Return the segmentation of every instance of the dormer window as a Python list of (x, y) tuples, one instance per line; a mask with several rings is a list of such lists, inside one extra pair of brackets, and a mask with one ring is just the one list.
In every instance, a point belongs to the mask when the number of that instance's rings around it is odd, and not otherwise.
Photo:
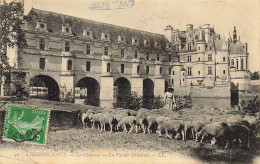
[(138, 45), (139, 43), (139, 39), (135, 38), (132, 38), (132, 45)]
[(69, 28), (69, 24), (68, 24), (64, 26), (63, 24), (62, 29), (62, 34), (68, 35), (72, 35), (72, 31), (70, 26)]
[(42, 23), (41, 22), (40, 26), (43, 30), (44, 28), (44, 24)]
[(145, 40), (144, 41), (144, 47), (149, 47), (150, 45), (149, 41)]
[(101, 38), (101, 40), (109, 41), (110, 40), (109, 36), (110, 35), (106, 33), (102, 33)]
[(92, 39), (92, 31), (86, 30), (84, 30), (83, 33), (83, 37), (89, 38)]
[(48, 32), (47, 28), (47, 24), (44, 22), (37, 21), (36, 28), (35, 30), (37, 31)]
[(119, 42), (124, 43), (125, 41), (125, 37), (123, 36), (118, 36), (118, 42), (121, 43)]
[(154, 44), (154, 45), (156, 48), (160, 48), (160, 44), (157, 40)]

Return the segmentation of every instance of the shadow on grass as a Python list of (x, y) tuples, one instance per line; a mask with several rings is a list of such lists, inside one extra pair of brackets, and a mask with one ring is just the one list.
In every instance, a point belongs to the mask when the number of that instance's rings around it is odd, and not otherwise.
[(253, 147), (249, 149), (237, 148), (233, 148), (225, 149), (219, 148), (215, 146), (206, 145), (205, 143), (200, 143), (198, 147), (192, 148), (191, 149), (192, 156), (193, 156), (196, 158), (205, 162), (209, 162), (212, 163), (216, 162), (221, 163), (221, 162), (226, 163), (252, 163), (255, 157), (260, 155), (259, 148), (257, 147)]

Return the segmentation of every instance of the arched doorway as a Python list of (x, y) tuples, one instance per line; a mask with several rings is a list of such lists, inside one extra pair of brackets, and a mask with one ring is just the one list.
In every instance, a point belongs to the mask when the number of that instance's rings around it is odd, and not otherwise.
[(119, 77), (121, 78), (116, 79), (114, 83), (114, 98), (117, 99), (124, 96), (124, 95), (132, 93), (131, 92), (131, 84), (129, 80), (123, 77)]
[(30, 93), (30, 97), (41, 98), (55, 101), (59, 101), (59, 92), (60, 92), (58, 83), (51, 77), (46, 75), (39, 75), (32, 77), (30, 80), (30, 88), (31, 92)]
[(148, 79), (144, 79), (143, 82), (143, 97), (153, 97), (154, 95), (154, 83), (151, 79), (147, 78)]
[(97, 80), (93, 78), (89, 77), (85, 77), (85, 78), (80, 79), (76, 85), (75, 92), (75, 97), (81, 99), (85, 99), (85, 104), (89, 105), (98, 106), (99, 106), (100, 102), (100, 86)]

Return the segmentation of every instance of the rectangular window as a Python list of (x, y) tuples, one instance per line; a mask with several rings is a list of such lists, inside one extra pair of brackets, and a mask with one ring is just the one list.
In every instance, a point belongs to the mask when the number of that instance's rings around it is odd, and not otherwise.
[(149, 74), (149, 66), (146, 66), (146, 74)]
[(188, 75), (191, 76), (192, 75), (192, 71), (191, 67), (188, 67)]
[(177, 56), (177, 61), (180, 62), (180, 56)]
[(146, 60), (149, 60), (149, 52), (147, 52), (146, 55)]
[(225, 72), (227, 71), (223, 70), (223, 74), (227, 73)]
[(39, 64), (40, 69), (45, 69), (45, 58), (40, 58), (40, 66)]
[(157, 55), (157, 61), (161, 60), (160, 59), (160, 55), (158, 53)]
[(169, 62), (171, 62), (171, 55), (169, 55)]
[(170, 76), (171, 74), (171, 68), (169, 68), (169, 72), (168, 72)]
[(40, 49), (40, 50), (44, 50), (45, 48), (45, 40), (42, 38), (40, 38), (40, 47), (39, 45)]
[(90, 71), (91, 64), (90, 61), (86, 61), (86, 71)]
[(136, 50), (135, 53), (134, 58), (138, 58), (138, 52)]
[(212, 61), (212, 54), (208, 54), (208, 61)]
[(191, 62), (191, 56), (187, 56), (187, 61), (190, 62)]
[(198, 75), (200, 75), (200, 71), (198, 71)]
[(121, 57), (124, 57), (124, 49), (121, 49)]
[(208, 75), (212, 75), (212, 66), (208, 66)]
[(125, 68), (123, 63), (122, 65), (121, 63), (121, 73), (124, 73), (124, 68)]
[(70, 42), (65, 42), (65, 51), (68, 52), (70, 51)]
[(104, 55), (108, 55), (108, 47), (105, 47), (104, 50)]
[(175, 74), (173, 70), (172, 75), (174, 75)]
[(87, 44), (86, 47), (86, 54), (90, 54), (90, 44)]
[(223, 62), (225, 62), (226, 61), (224, 56), (223, 58)]

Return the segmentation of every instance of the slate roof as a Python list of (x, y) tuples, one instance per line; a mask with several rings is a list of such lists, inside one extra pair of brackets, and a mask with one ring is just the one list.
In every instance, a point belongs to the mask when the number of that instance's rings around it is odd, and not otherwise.
[(246, 43), (244, 44), (239, 41), (238, 41), (235, 43), (231, 42), (230, 45), (230, 52), (231, 54), (240, 53), (246, 53)]
[(148, 40), (153, 47), (154, 42), (158, 40), (161, 45), (162, 49), (165, 49), (167, 41), (167, 39), (164, 35), (133, 29), (128, 28), (115, 25), (98, 22), (91, 20), (75, 17), (61, 14), (43, 10), (32, 8), (26, 18), (29, 23), (29, 29), (33, 30), (35, 29), (37, 20), (46, 22), (48, 30), (55, 34), (60, 34), (62, 29), (62, 25), (68, 24), (71, 28), (74, 35), (81, 37), (83, 34), (83, 29), (89, 29), (92, 33), (94, 38), (101, 39), (101, 33), (104, 32), (110, 34), (110, 38), (112, 42), (117, 43), (118, 36), (124, 36), (128, 44), (132, 44), (132, 38), (138, 38), (141, 46), (144, 44), (144, 40)]

